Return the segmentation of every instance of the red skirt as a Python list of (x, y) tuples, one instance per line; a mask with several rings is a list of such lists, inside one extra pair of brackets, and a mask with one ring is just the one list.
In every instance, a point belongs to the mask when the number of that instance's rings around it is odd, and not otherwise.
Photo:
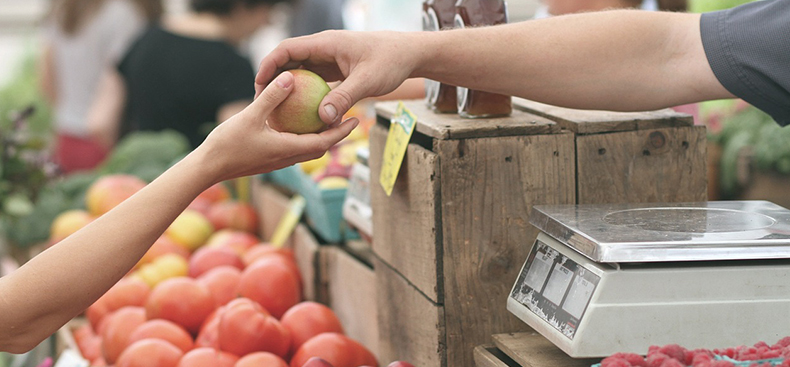
[(65, 174), (86, 170), (90, 170), (96, 167), (104, 160), (108, 153), (108, 149), (104, 147), (100, 144), (89, 139), (61, 133), (57, 137), (55, 153), (55, 161)]

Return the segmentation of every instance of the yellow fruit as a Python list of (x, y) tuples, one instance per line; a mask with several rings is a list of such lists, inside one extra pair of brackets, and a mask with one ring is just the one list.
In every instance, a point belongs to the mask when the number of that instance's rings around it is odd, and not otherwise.
[(181, 213), (168, 228), (165, 233), (170, 239), (191, 251), (193, 251), (204, 244), (214, 231), (213, 226), (205, 216), (198, 211), (188, 209)]
[(50, 229), (50, 243), (53, 244), (58, 242), (72, 234), (91, 222), (93, 218), (87, 211), (81, 210), (72, 210), (61, 213), (57, 216), (53, 222)]
[(328, 151), (320, 158), (304, 162), (299, 164), (304, 173), (309, 174), (322, 167), (325, 167), (330, 161), (330, 157)]
[(341, 177), (332, 176), (322, 179), (318, 184), (318, 188), (327, 190), (331, 189), (340, 189), (347, 188), (349, 184), (348, 179)]
[(166, 254), (156, 258), (153, 262), (144, 265), (130, 276), (141, 279), (153, 288), (159, 283), (167, 279), (188, 275), (188, 261), (181, 256), (174, 254)]
[(357, 151), (361, 148), (370, 146), (367, 140), (361, 140), (347, 143), (340, 146), (337, 152), (338, 157), (338, 161), (341, 165), (348, 166), (353, 165), (357, 160)]

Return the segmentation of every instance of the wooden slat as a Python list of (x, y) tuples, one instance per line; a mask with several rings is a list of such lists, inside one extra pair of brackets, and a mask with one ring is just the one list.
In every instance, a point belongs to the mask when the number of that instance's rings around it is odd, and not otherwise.
[(542, 336), (535, 333), (510, 333), (492, 335), (495, 346), (523, 367), (589, 367), (593, 364), (600, 362), (600, 359), (573, 359)]
[(643, 130), (615, 133), (577, 136), (578, 204), (597, 203), (682, 202), (695, 201), (705, 201), (707, 197), (707, 185), (706, 136), (704, 127), (697, 126), (663, 129)]
[(314, 236), (305, 225), (299, 224), (295, 229), (292, 240), (294, 254), (302, 279), (303, 291), (303, 295), (306, 300), (324, 302), (325, 298), (319, 290), (324, 282), (320, 269), (321, 263), (320, 261), (322, 248)]
[(575, 202), (573, 134), (567, 133), (562, 134), (437, 141), (437, 151), (441, 158), (441, 183), (444, 286), (448, 357), (448, 366), (472, 366), (474, 346), (488, 342), (491, 334), (527, 330), (528, 326), (506, 310), (507, 297), (538, 231), (529, 224), (529, 212), (534, 204), (571, 204)]
[(327, 246), (328, 259), (327, 264), (328, 304), (335, 312), (344, 328), (345, 334), (361, 343), (378, 357), (378, 341), (379, 335), (377, 314), (378, 306), (376, 302), (376, 279), (374, 270), (346, 252), (343, 248), (334, 246)]
[[(437, 114), (427, 108), (423, 100), (408, 100), (403, 103), (418, 119), (417, 131), (428, 136), (438, 139), (454, 139), (522, 135), (552, 134), (560, 132), (559, 126), (549, 119), (514, 108), (511, 116), (507, 117), (484, 119), (464, 119), (455, 114)], [(398, 101), (376, 103), (377, 115), (389, 119), (396, 113)]]
[(409, 144), (406, 156), (400, 170), (392, 195), (388, 197), (379, 183), (383, 153), (388, 130), (379, 124), (371, 127), (370, 136), (371, 203), (373, 210), (374, 242), (373, 247), (374, 252), (401, 273), (434, 302), (442, 304), (442, 284), (439, 277), (440, 265), (437, 235), (439, 216), (437, 204), (440, 200), (439, 195), (439, 166), (437, 154), (414, 144)]
[(377, 257), (373, 257), (376, 277), (376, 296), (379, 310), (378, 314), (379, 340), (379, 360), (387, 363), (398, 360), (410, 361), (414, 366), (425, 367), (442, 367), (447, 366), (446, 360), (444, 320), (445, 316), (443, 307), (434, 303), (393, 269)]
[(511, 359), (494, 346), (488, 345), (483, 345), (475, 347), (474, 351), (475, 367), (520, 367)]
[(689, 126), (693, 125), (693, 117), (687, 114), (676, 112), (670, 109), (664, 109), (656, 111), (634, 112), (620, 112), (593, 110), (584, 110), (572, 109), (554, 106), (519, 98), (514, 98), (514, 108), (548, 118), (554, 121), (563, 128), (578, 134), (588, 134), (669, 127)]
[(270, 238), (283, 215), (287, 212), (289, 203), (289, 198), (270, 185), (256, 178), (252, 182), (252, 203), (258, 213), (259, 219), (259, 236), (261, 236), (262, 240), (266, 241)]

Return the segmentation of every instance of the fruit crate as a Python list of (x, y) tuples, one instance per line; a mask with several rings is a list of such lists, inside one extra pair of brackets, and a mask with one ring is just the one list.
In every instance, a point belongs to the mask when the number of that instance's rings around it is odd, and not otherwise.
[(305, 214), (306, 222), (315, 233), (324, 241), (330, 243), (338, 243), (351, 239), (359, 239), (358, 234), (348, 226), (343, 217), (342, 210), (347, 191), (345, 188), (329, 189), (323, 189), (296, 165), (262, 175), (262, 179), (280, 187), (284, 188), (293, 193), (302, 195), (306, 201)]
[(390, 122), (397, 110), (397, 102), (377, 103), (377, 124), (370, 130), (370, 189), (375, 237), (374, 245), (382, 360), (407, 359), (422, 367), (473, 366), (473, 348), (489, 341), (492, 334), (523, 331), (530, 329), (506, 309), (506, 300), (538, 231), (528, 223), (532, 205), (622, 202), (677, 202), (707, 199), (705, 128), (694, 125), (690, 116), (668, 110), (634, 113), (568, 110), (514, 99), (514, 111), (509, 118), (463, 120), (456, 115), (432, 113), (421, 100), (402, 102), (418, 119), (390, 197), (378, 183)]

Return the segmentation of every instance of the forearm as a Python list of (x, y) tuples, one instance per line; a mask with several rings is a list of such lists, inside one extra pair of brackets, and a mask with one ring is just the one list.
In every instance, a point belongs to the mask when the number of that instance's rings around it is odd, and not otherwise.
[(690, 14), (631, 11), (607, 11), (566, 16), (492, 27), (423, 34), (417, 54), (420, 58), (412, 76), (423, 76), (453, 84), (508, 94), (566, 107), (619, 110), (649, 110), (709, 99), (730, 97), (729, 93), (720, 85), (710, 69), (702, 47), (699, 29), (699, 15)]
[(198, 152), (187, 157), (132, 197), (81, 230), (35, 257), (12, 274), (0, 279), (0, 350), (25, 350), (48, 336), (91, 304), (127, 273), (169, 225), (201, 191), (215, 182), (207, 175)]

